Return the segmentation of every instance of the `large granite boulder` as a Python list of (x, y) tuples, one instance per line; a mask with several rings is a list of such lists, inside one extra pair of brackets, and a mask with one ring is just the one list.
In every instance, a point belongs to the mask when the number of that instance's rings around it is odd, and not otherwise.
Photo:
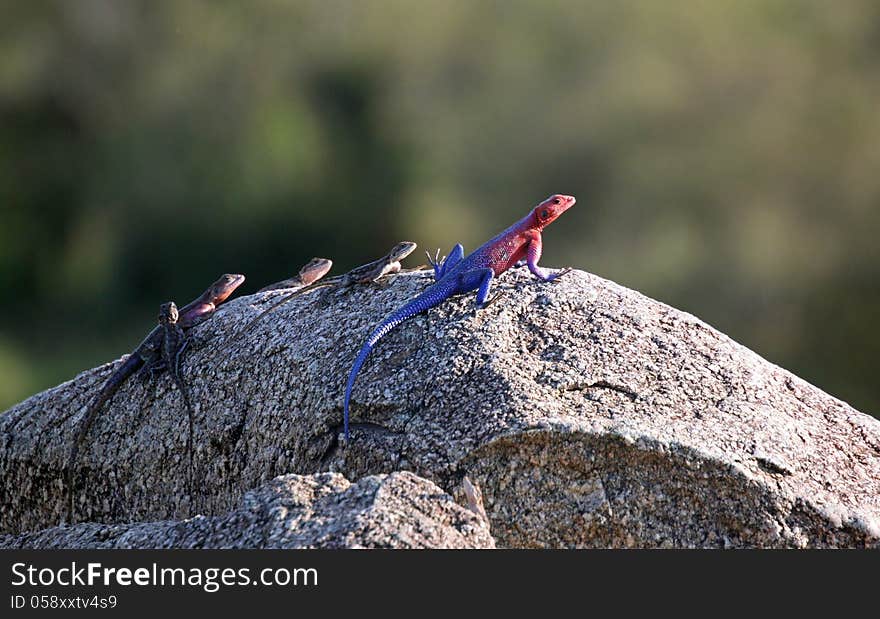
[[(588, 273), (576, 271), (549, 285), (535, 280), (523, 269), (514, 269), (497, 279), (496, 288), (508, 294), (484, 311), (473, 310), (473, 295), (461, 296), (406, 322), (381, 341), (363, 369), (353, 393), (353, 440), (347, 444), (340, 438), (344, 382), (357, 350), (374, 324), (430, 284), (428, 273), (401, 274), (389, 286), (362, 286), (322, 299), (317, 294), (298, 296), (236, 341), (232, 336), (283, 291), (263, 293), (229, 301), (211, 320), (192, 330), (194, 341), (183, 365), (195, 411), (194, 492), (187, 493), (186, 414), (172, 381), (129, 381), (99, 416), (80, 452), (75, 473), (77, 519), (102, 523), (184, 519), (199, 514), (218, 518), (234, 509), (244, 494), (279, 475), (337, 471), (352, 480), (405, 469), (432, 481), (464, 502), (460, 489), (465, 474), (481, 489), (494, 538), (503, 547), (798, 547), (880, 546), (880, 423), (769, 362), (690, 315)], [(117, 366), (119, 359), (36, 395), (0, 416), (0, 530), (10, 533), (40, 530), (66, 521), (66, 462), (75, 428), (90, 397)]]

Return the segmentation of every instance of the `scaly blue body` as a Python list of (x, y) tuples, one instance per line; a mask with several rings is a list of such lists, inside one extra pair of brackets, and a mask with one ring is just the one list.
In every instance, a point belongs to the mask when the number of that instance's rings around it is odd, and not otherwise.
[(530, 271), (541, 281), (551, 281), (565, 272), (548, 275), (538, 265), (542, 250), (541, 233), (544, 227), (575, 203), (575, 199), (571, 196), (553, 195), (533, 209), (528, 215), (484, 244), (465, 258), (462, 244), (457, 244), (446, 258), (438, 262), (432, 261), (435, 275), (435, 283), (382, 321), (371, 333), (357, 355), (347, 381), (344, 399), (344, 436), (349, 441), (349, 416), (351, 393), (358, 373), (372, 349), (380, 339), (405, 320), (436, 306), (455, 295), (477, 290), (476, 303), (479, 308), (485, 307), (493, 279), (525, 257)]

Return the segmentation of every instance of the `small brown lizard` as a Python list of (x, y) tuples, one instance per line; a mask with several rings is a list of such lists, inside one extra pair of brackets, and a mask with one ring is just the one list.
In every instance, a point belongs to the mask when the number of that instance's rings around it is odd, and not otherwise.
[(324, 276), (332, 267), (332, 260), (324, 258), (315, 257), (303, 266), (296, 276), (271, 284), (260, 289), (258, 292), (264, 292), (278, 289), (291, 288), (301, 288), (313, 284)]
[(404, 241), (395, 245), (388, 254), (378, 259), (354, 269), (342, 275), (329, 278), (300, 288), (285, 296), (251, 320), (235, 337), (236, 339), (253, 328), (254, 325), (264, 317), (295, 297), (317, 289), (330, 287), (334, 290), (342, 290), (358, 284), (365, 284), (375, 282), (387, 275), (401, 272), (402, 268), (400, 262), (416, 249), (416, 243)]
[(73, 441), (68, 463), (69, 521), (73, 524), (75, 512), (74, 507), (74, 469), (80, 447), (102, 406), (113, 396), (129, 377), (139, 371), (150, 376), (169, 368), (180, 390), (190, 417), (190, 444), (192, 435), (192, 415), (187, 395), (179, 374), (179, 357), (186, 345), (183, 330), (188, 329), (210, 318), (218, 306), (228, 298), (244, 281), (245, 277), (239, 274), (224, 274), (197, 298), (180, 310), (172, 302), (160, 306), (159, 323), (134, 350), (117, 370), (109, 377), (86, 409)]

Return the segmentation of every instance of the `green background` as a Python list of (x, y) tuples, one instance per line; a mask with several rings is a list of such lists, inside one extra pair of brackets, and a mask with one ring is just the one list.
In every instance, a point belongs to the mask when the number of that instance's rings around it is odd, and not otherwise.
[(880, 4), (875, 1), (762, 0), (665, 2), (281, 2), (79, 0), (75, 2), (2, 2), (0, 8), (0, 409), (131, 349), (153, 325), (157, 306), (168, 298), (186, 303), (223, 272), (244, 272), (246, 293), (291, 274), (312, 256), (332, 257), (338, 273), (380, 255), (401, 238), (446, 249), (459, 240), (469, 251), (553, 192), (574, 194), (579, 204), (545, 232), (545, 266), (570, 265), (599, 274), (697, 315), (752, 349), (868, 413), (880, 413), (880, 339), (874, 321), (880, 313)]

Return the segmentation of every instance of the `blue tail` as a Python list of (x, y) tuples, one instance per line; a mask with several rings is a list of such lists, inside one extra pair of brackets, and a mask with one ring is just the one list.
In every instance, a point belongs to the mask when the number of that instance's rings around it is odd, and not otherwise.
[(349, 428), (349, 407), (352, 389), (358, 373), (375, 344), (395, 327), (404, 321), (441, 303), (453, 293), (446, 291), (446, 286), (442, 287), (434, 284), (412, 300), (385, 319), (374, 329), (360, 350), (348, 378), (344, 399), (344, 433), (346, 441), (350, 439)]

